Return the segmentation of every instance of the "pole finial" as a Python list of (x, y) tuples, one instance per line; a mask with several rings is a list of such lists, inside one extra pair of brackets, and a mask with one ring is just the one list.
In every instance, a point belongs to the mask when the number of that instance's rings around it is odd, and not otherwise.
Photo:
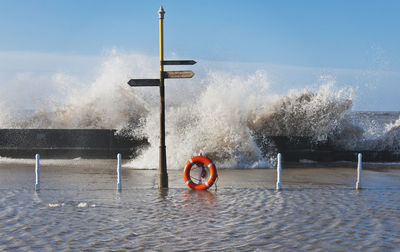
[(160, 8), (158, 12), (159, 16), (160, 19), (164, 19), (164, 16), (165, 12), (162, 6), (160, 6)]

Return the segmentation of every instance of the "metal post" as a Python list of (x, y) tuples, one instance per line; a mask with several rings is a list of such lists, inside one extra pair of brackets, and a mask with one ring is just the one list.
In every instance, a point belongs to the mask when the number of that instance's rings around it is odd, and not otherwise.
[(121, 180), (121, 155), (119, 152), (117, 155), (117, 189), (120, 190), (122, 189)]
[(201, 165), (199, 168), (198, 176), (199, 184), (202, 184), (202, 178), (203, 168)]
[(166, 154), (165, 133), (165, 99), (164, 76), (164, 69), (163, 62), (164, 58), (163, 43), (163, 21), (165, 12), (162, 6), (161, 6), (158, 12), (159, 16), (160, 48), (160, 136), (159, 159), (159, 188), (168, 188), (168, 180), (167, 167)]
[(277, 177), (276, 190), (280, 190), (281, 188), (281, 178), (282, 166), (281, 157), (281, 153), (278, 153), (277, 158)]
[(356, 188), (357, 190), (362, 188), (361, 184), (361, 180), (362, 166), (362, 155), (360, 152), (358, 155), (357, 175)]
[(36, 159), (35, 166), (35, 173), (36, 177), (35, 184), (35, 191), (40, 190), (40, 166), (39, 162), (40, 156), (39, 154), (36, 154), (35, 159)]

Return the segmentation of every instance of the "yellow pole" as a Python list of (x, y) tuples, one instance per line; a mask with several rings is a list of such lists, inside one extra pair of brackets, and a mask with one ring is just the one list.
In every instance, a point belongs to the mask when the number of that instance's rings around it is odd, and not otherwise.
[(158, 12), (159, 14), (159, 35), (160, 53), (160, 71), (164, 71), (164, 67), (162, 63), (163, 59), (164, 61), (163, 38), (163, 21), (165, 12), (162, 6), (161, 6)]
[(159, 159), (159, 188), (168, 188), (168, 179), (167, 168), (166, 155), (165, 132), (165, 97), (164, 78), (163, 71), (164, 73), (163, 59), (164, 61), (163, 40), (163, 21), (165, 12), (162, 6), (161, 6), (158, 12), (159, 16), (160, 48), (160, 136)]

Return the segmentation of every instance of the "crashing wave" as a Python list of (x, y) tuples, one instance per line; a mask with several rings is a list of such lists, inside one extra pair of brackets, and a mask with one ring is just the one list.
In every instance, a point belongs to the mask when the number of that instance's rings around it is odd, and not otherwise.
[[(269, 167), (273, 164), (276, 149), (268, 136), (306, 137), (316, 142), (329, 142), (342, 149), (390, 149), (398, 150), (400, 145), (400, 120), (388, 126), (383, 134), (370, 133), (370, 128), (364, 127), (351, 118), (353, 94), (352, 88), (336, 88), (334, 82), (328, 80), (316, 90), (291, 90), (285, 95), (277, 95), (272, 91), (266, 71), (257, 71), (253, 74), (241, 76), (219, 71), (209, 71), (198, 74), (202, 77), (192, 80), (190, 87), (176, 83), (167, 86), (166, 135), (168, 168), (179, 169), (190, 156), (202, 153), (207, 155), (222, 167)], [(10, 109), (1, 111), (0, 122), (2, 128), (53, 128), (118, 129), (120, 134), (148, 139), (151, 146), (142, 151), (142, 155), (132, 160), (129, 166), (137, 168), (153, 168), (157, 166), (159, 139), (159, 118), (158, 89), (132, 88), (125, 83), (132, 77), (150, 76), (158, 74), (148, 70), (150, 65), (144, 56), (138, 55), (125, 55), (114, 52), (103, 64), (97, 77), (88, 85), (69, 90), (63, 100), (48, 98), (29, 116), (13, 118), (13, 113), (7, 113)]]

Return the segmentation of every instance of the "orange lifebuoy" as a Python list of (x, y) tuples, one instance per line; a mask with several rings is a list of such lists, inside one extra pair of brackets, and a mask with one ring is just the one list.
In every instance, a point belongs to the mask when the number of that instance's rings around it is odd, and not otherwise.
[[(190, 188), (196, 190), (205, 190), (212, 186), (214, 183), (217, 177), (218, 177), (216, 168), (212, 161), (208, 158), (200, 155), (192, 158), (187, 162), (184, 168), (183, 173), (183, 177), (185, 182), (188, 186)], [(190, 174), (191, 170), (194, 165), (203, 167), (206, 169), (208, 168), (209, 174), (207, 181), (203, 183), (196, 183), (192, 181), (192, 178)], [(201, 178), (197, 181), (200, 182)]]

